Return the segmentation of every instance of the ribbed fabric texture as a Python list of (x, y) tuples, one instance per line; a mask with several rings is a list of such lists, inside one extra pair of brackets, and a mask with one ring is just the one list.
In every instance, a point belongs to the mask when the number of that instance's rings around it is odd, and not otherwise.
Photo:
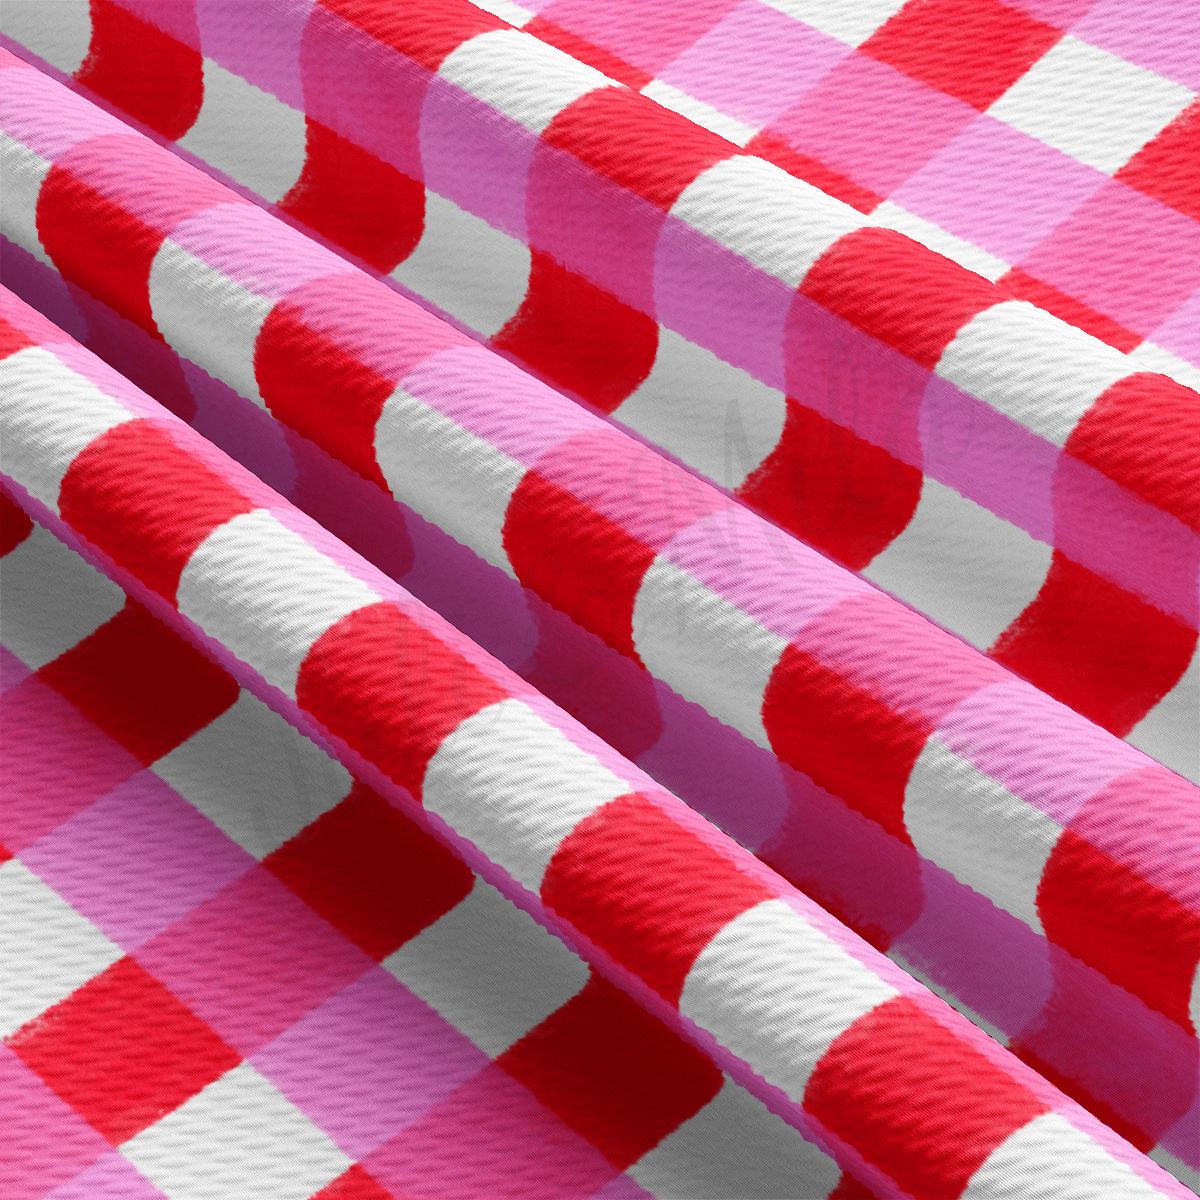
[[(1147, 259), (1152, 282), (1106, 289), (1082, 231), (1118, 224), (1150, 247), (1193, 236), (1181, 142), (1191, 119), (1187, 56), (1145, 45), (1102, 3), (1071, 18), (996, 4), (654, 6), (427, 3), (56, 5), (7, 3), (0, 24), (0, 225), (5, 241), (0, 326), (4, 706), (10, 786), (0, 821), (1, 1032), (16, 1135), (0, 1159), (4, 1195), (375, 1200), (379, 1197), (1181, 1197), (1200, 1179), (1200, 683), (1195, 676), (1200, 527), (1200, 408), (1184, 338), (1186, 268)], [(1028, 210), (1019, 252), (1011, 217), (957, 189), (945, 163), (978, 180), (1005, 152), (1019, 185), (1066, 203), (1056, 175), (1021, 177), (1032, 148), (1048, 148), (1077, 173), (1079, 213)], [(887, 152), (869, 132), (890, 87), (929, 113), (929, 144)], [(1077, 111), (1080, 72), (1122, 100), (1087, 124)]]

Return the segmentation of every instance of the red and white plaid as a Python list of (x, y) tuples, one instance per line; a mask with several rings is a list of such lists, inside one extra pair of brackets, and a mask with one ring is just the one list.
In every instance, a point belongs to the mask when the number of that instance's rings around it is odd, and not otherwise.
[[(0, 31), (44, 72), (0, 49), (0, 230), (10, 293), (0, 294), (1, 469), (13, 496), (3, 548), (6, 787), (0, 795), (0, 1021), (18, 1135), (0, 1157), (0, 1195), (70, 1197), (644, 1196), (1177, 1197), (1200, 1177), (1200, 812), (1199, 761), (1200, 406), (1176, 336), (1188, 313), (1190, 58), (1146, 32), (1108, 3), (616, 3), (114, 0), (48, 5), (6, 0)], [(1010, 172), (1013, 203), (984, 203), (995, 170)], [(1122, 238), (1104, 260), (1079, 226)]]
[(6, 984), (0, 1003), (3, 1145), (0, 1190), (5, 1197), (289, 1196), (368, 1200), (406, 1194), (482, 1196), (831, 1195), (840, 1185), (838, 1166), (660, 1022), (648, 1016), (407, 818), (6, 499), (0, 572), (5, 592), (0, 683), (13, 743), (3, 754), (15, 788), (4, 814), (7, 846), (0, 868), (0, 935)]
[(1200, 377), (1200, 225), (1197, 221), (1196, 13), (1164, 0), (1143, 9), (1124, 0), (704, 1), (570, 0), (477, 6), (466, 0), (265, 0), (110, 0), (46, 5), (9, 0), (4, 19), (13, 46), (73, 75), (79, 86), (433, 305), (518, 362), (590, 403), (1092, 719), (1197, 780), (1200, 659), (1196, 649), (1200, 568), (1200, 402), (1190, 388)]
[[(553, 700), (561, 702), (854, 928), (982, 1018), (1005, 1041), (1150, 1147), (1182, 1140), (1197, 1097), (1196, 983), (1200, 961), (1200, 837), (1196, 789), (710, 487), (489, 353), (448, 326), (13, 59), (11, 125), (36, 147), (66, 128), (72, 140), (36, 190), (36, 250), (48, 245), (76, 300), (99, 295), (122, 325), (123, 362), (157, 345), (160, 377), (210, 375), (215, 389), (176, 388), (173, 406), (248, 462), (282, 440), (284, 461), (262, 472), (320, 518), (351, 471), (384, 511), (389, 493), (408, 507), (388, 513), (393, 530), (429, 523), (482, 559), (446, 605), (446, 548), (413, 547), (397, 565), (394, 540), (374, 561), (442, 611), (472, 614), (463, 626)], [(714, 792), (708, 773), (731, 746), (767, 789)], [(522, 612), (528, 593), (545, 606), (536, 627), (520, 638), (491, 611)], [(380, 544), (354, 510), (331, 527), (369, 555)], [(1138, 1050), (1113, 1063), (1092, 1053), (1119, 1033), (1136, 1031)], [(568, 652), (590, 670), (563, 669), (563, 617), (578, 630)], [(715, 732), (732, 729), (705, 758), (689, 756)], [(813, 822), (831, 830), (830, 842), (812, 845)], [(589, 705), (596, 663), (607, 686)], [(323, 457), (296, 452), (298, 434)], [(875, 865), (847, 872), (843, 856)]]
[[(563, 938), (652, 1016), (666, 1020), (761, 1102), (883, 1191), (921, 1196), (1053, 1194), (1065, 1176), (1084, 1176), (1096, 1195), (1183, 1196), (1177, 1183), (987, 1037), (384, 576), (20, 302), (5, 299), (4, 472), (25, 507), (96, 559), (152, 611), (129, 604), (81, 643), (34, 673), (33, 692), (61, 696), (107, 725), (133, 763), (188, 775), (172, 755), (237, 702), (239, 681), (354, 766), (386, 826), (391, 803), (422, 824), (407, 837), (438, 840)], [(287, 1127), (298, 1148), (286, 1161), (302, 1178), (279, 1185), (281, 1196), (325, 1184), (351, 1163), (240, 1053), (253, 1059), (300, 1014), (333, 993), (370, 969), (370, 952), (395, 950), (396, 931), (350, 922), (360, 954), (315, 945), (296, 964), (250, 935), (256, 892), (281, 897), (280, 877), (301, 889), (317, 855), (310, 905), (344, 929), (347, 874), (320, 863), (325, 838), (284, 842), (273, 871), (254, 865), (160, 933), (148, 912), (149, 939), (126, 961), (110, 938), (58, 899), (68, 945), (28, 975), (34, 986), (16, 1020), (63, 1005), (15, 1031), (9, 1047), (85, 1105), (126, 1159), (171, 1195), (225, 1195), (262, 1147), (255, 1121)], [(435, 1119), (433, 1164), (420, 1154), (425, 1128), (404, 1131), (379, 1154), (387, 1188), (440, 1197), (488, 1194), (497, 1170), (508, 1178), (496, 1194), (528, 1194), (512, 1164), (474, 1128), (468, 1153), (450, 1153)], [(181, 1078), (99, 1091), (93, 1062), (121, 1042), (102, 1031), (112, 1024), (138, 1049), (126, 1016), (159, 1004), (151, 1025)], [(154, 656), (124, 675), (144, 678), (175, 655), (169, 703), (142, 715), (95, 687), (106, 661), (132, 665), (140, 649)], [(35, 835), (73, 823), (59, 787), (48, 805), (38, 791), (9, 811)], [(590, 1195), (609, 1182), (538, 1148), (538, 1159), (567, 1172), (545, 1195)], [(16, 903), (18, 952), (38, 954), (27, 907), (54, 908), (53, 892)], [(592, 1138), (621, 1167), (637, 1153), (602, 1117)], [(563, 1049), (527, 1066), (530, 1090), (555, 1089)], [(178, 640), (148, 629), (154, 613), (198, 641), (230, 674)], [(446, 866), (452, 899), (430, 902), (436, 914), (467, 890), (467, 871)], [(280, 1013), (272, 978), (305, 992)], [(13, 883), (37, 893), (37, 876), (16, 859)], [(102, 885), (100, 901), (136, 927), (137, 919)], [(155, 977), (156, 970), (208, 1019), (200, 1022)], [(523, 1050), (542, 1041), (540, 1028), (511, 1050), (519, 1079)], [(454, 1092), (456, 1122), (473, 1121), (471, 1101)], [(671, 1081), (688, 1071), (673, 1063), (657, 1069)], [(12, 776), (38, 783), (36, 764)], [(251, 1129), (221, 1144), (239, 1119)], [(215, 942), (199, 955), (197, 935)]]

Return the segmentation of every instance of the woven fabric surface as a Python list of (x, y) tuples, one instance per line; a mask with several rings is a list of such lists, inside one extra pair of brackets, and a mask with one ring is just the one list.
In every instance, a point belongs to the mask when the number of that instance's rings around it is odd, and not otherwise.
[[(783, 1118), (889, 1191), (933, 1196), (1015, 1187), (1027, 1195), (1056, 1195), (1082, 1172), (1092, 1193), (1183, 1194), (1165, 1174), (801, 895), (408, 595), (164, 410), (14, 299), (6, 301), (4, 472), (20, 498), (180, 629), (200, 638), (239, 681), (261, 691), (292, 721), (336, 747), (372, 785), (563, 936), (653, 1016), (664, 1016)], [(182, 1169), (181, 1191), (193, 1186), (179, 1147), (191, 1130), (183, 1115), (161, 1135), (146, 1135), (149, 1174)], [(234, 701), (235, 683), (224, 677), (182, 689), (192, 722), (211, 689), (210, 712)], [(150, 763), (171, 743), (156, 740), (156, 723), (133, 725), (131, 751)], [(52, 1051), (57, 1011), (14, 1044), (49, 1038), (48, 1055), (60, 1071), (71, 1060)], [(81, 692), (69, 653), (45, 670)], [(200, 1105), (222, 1112), (219, 1079)], [(238, 1083), (229, 1104), (257, 1111)], [(417, 1186), (439, 1195), (435, 1173)], [(35, 1014), (43, 972), (33, 970)], [(44, 806), (33, 805), (31, 821), (46, 820)], [(137, 1166), (136, 1134), (126, 1149)]]
[[(7, 858), (0, 867), (0, 943), (21, 964), (0, 1004), (6, 1128), (0, 1182), (5, 1197), (47, 1194), (146, 1200), (159, 1196), (319, 1195), (327, 1200), (380, 1200), (390, 1194), (559, 1197), (565, 1194), (826, 1197), (841, 1185), (837, 1165), (660, 1022), (649, 1017), (414, 824), (6, 499), (2, 695), (22, 735), (4, 763), (24, 785), (6, 813)], [(468, 1129), (476, 1144), (470, 1156), (453, 1153)]]
[[(666, 764), (647, 743), (647, 704), (580, 716), (795, 883), (905, 965), (913, 964), (1025, 1056), (1050, 1069), (1092, 1107), (1117, 1114), (1147, 1147), (1174, 1140), (1196, 1097), (1195, 1005), (1200, 915), (1194, 868), (1200, 857), (1196, 790), (842, 569), (318, 247), (50, 82), (12, 90), (12, 126), (35, 144), (58, 127), (81, 131), (70, 161), (87, 164), (42, 183), (35, 250), (49, 244), (65, 277), (217, 379), (475, 553), (495, 570), (470, 581), (483, 643), (554, 699), (575, 709), (580, 679), (562, 686), (545, 669), (557, 640), (543, 634), (533, 655), (483, 623), (496, 595), (520, 603), (508, 576), (588, 635), (588, 648), (635, 701), (653, 687), (651, 717), (684, 700), (702, 709), (671, 721), (674, 737), (697, 744), (712, 727), (731, 728), (760, 772), (786, 772), (786, 811), (779, 812), (778, 787), (764, 797), (712, 793), (678, 748)], [(1140, 1053), (1099, 1072), (1089, 1049), (1119, 1028), (1139, 1033)], [(142, 265), (124, 286), (95, 259), (96, 240), (75, 235), (103, 219), (106, 249)], [(887, 872), (850, 873), (823, 857), (830, 849), (887, 864)], [(999, 938), (998, 949), (964, 971), (962, 936)], [(403, 576), (432, 604), (443, 596), (420, 585), (427, 554), (416, 548)], [(824, 846), (811, 847), (813, 820), (842, 826)], [(1016, 1004), (1010, 974), (1018, 964), (1028, 983)], [(192, 411), (197, 426), (216, 432), (219, 420)], [(302, 654), (289, 650), (279, 670), (294, 671)], [(327, 464), (325, 487), (341, 484)]]
[[(1089, 717), (1194, 779), (1200, 776), (1193, 731), (1200, 718), (1197, 587), (1200, 576), (1200, 402), (1191, 387), (1200, 239), (1195, 218), (1195, 78), (1181, 46), (1200, 38), (1196, 15), (1121, 18), (1122, 3), (1005, 6), (994, 0), (920, 0), (907, 4), (668, 2), (640, 15), (616, 0), (558, 0), (548, 6), (499, 5), (500, 17), (462, 0), (403, 6), (367, 1), (264, 5), (169, 3), (54, 6), (8, 4), (10, 44), (76, 77), (79, 85), (446, 313), (558, 387), (581, 397)], [(1005, 242), (1015, 225), (1029, 245)]]
[(13, 1138), (0, 1151), (0, 1193), (18, 1200), (459, 1197), (1183, 1198), (1200, 1183), (1200, 421), (1191, 329), (1195, 14), (1080, 0), (424, 2), (365, 0), (4, 0), (0, 45), (0, 669), (0, 1036)]

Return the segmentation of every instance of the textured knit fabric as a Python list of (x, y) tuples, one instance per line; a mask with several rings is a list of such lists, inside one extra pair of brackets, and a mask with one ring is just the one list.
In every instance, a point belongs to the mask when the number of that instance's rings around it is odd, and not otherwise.
[(134, 3), (88, 5), (8, 1), (5, 16), (18, 49), (74, 74), (84, 89), (448, 315), (506, 355), (591, 404), (1089, 717), (1195, 780), (1200, 774), (1193, 730), (1200, 721), (1197, 578), (1200, 565), (1200, 413), (1193, 390), (1200, 378), (1200, 126), (1194, 5), (1122, 0), (778, 0), (564, 0), (489, 14), (465, 0), (414, 3), (279, 0)]
[(1156, 1198), (1200, 1184), (1200, 399), (1195, 392), (1195, 62), (1177, 44), (1200, 20), (1110, 3), (553, 0), (548, 4), (334, 0), (104, 0), (5, 4), (0, 55), (0, 455), (4, 789), (0, 804), (0, 1101), (16, 1134), (0, 1150), (0, 1195), (35, 1200), (675, 1197)]

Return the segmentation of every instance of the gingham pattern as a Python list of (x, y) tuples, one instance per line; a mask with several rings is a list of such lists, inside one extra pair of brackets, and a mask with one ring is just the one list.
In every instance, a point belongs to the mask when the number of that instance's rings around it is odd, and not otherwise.
[(881, 227), (897, 229), (1141, 360), (1193, 386), (1200, 380), (1200, 347), (1187, 327), (1194, 322), (1200, 230), (1195, 156), (1200, 78), (1194, 55), (1200, 24), (1194, 5), (1170, 3), (1130, 5), (1119, 0), (891, 0), (853, 5), (829, 0), (730, 1), (701, 6), (667, 3), (652, 14), (631, 14), (609, 0), (537, 0), (509, 19), (585, 60), (600, 61), (631, 86), (848, 202)]
[(854, 5), (831, 0), (723, 0), (700, 6), (669, 2), (638, 14), (611, 0), (536, 0), (505, 15), (525, 31), (604, 68), (637, 90), (849, 203), (880, 227), (896, 229), (1186, 384), (1200, 382), (1200, 346), (1192, 336), (1200, 250), (1200, 198), (1195, 163), (1200, 77), (1193, 50), (1200, 35), (1200, 14), (1188, 3), (1127, 4), (1120, 0), (882, 0)]
[[(842, 1163), (894, 1195), (1185, 1196), (1176, 1182), (675, 799), (250, 475), (15, 300), (9, 300), (3, 399), (3, 473), (30, 508), (96, 555), (116, 577), (202, 643), (297, 723), (313, 730), (381, 794), (429, 823), (434, 835), (558, 930), (652, 1014), (661, 1014), (789, 1123), (813, 1136)], [(246, 1073), (162, 1120), (139, 1149), (136, 1134), (124, 1153), (185, 1189), (189, 1173), (169, 1176), (179, 1152), (252, 1114), (284, 1124), (296, 1120)], [(265, 1035), (272, 1021), (247, 987), (212, 998), (249, 1048)], [(156, 762), (174, 713), (131, 724), (138, 760)], [(204, 973), (203, 960), (164, 953), (188, 980)], [(261, 1151), (249, 1136), (218, 1165)], [(205, 688), (180, 688), (193, 717)], [(532, 1066), (532, 1087), (565, 1090)], [(337, 910), (337, 872), (323, 876), (335, 893), (318, 901)], [(317, 953), (310, 967), (336, 973), (337, 965)], [(263, 965), (243, 947), (234, 958)], [(417, 1170), (416, 1189), (435, 1187)], [(458, 1159), (444, 1172), (461, 1177)]]
[[(391, 1195), (452, 1200), (486, 1197), (825, 1197), (849, 1186), (832, 1160), (610, 985), (411, 822), (2, 496), (0, 690), (8, 717), (3, 767), (12, 785), (0, 821), (0, 1040), (4, 1142), (0, 1150), (0, 1192), (7, 1200), (271, 1197), (382, 1200)], [(148, 751), (138, 733), (152, 723), (162, 735)]]
[[(1195, 116), (1177, 47), (1191, 26), (1156, 3), (1145, 26), (1175, 37), (1143, 36), (1106, 0), (1029, 13), (988, 0), (914, 0), (909, 4), (655, 4), (639, 14), (601, 0), (495, 5), (500, 17), (460, 0), (406, 6), (350, 0), (305, 5), (139, 4), (124, 1), (83, 8), (7, 5), (10, 36), (106, 100), (454, 317), (498, 349), (590, 402), (1085, 714), (1194, 779), (1200, 775), (1192, 730), (1200, 719), (1197, 646), (1200, 408), (1195, 392), (1146, 368), (1176, 369), (1194, 324), (1189, 144)], [(945, 209), (965, 220), (1046, 233), (1000, 284), (998, 261), (927, 225)], [(1157, 341), (1130, 357), (1089, 334), (1133, 345), (1045, 286), (1068, 290), (1094, 309), (1140, 307)], [(913, 171), (885, 205), (838, 156), (842, 143), (870, 169)], [(873, 136), (842, 133), (869, 124), (874, 100), (899, 131)], [(803, 136), (835, 138), (830, 166)], [(860, 205), (829, 199), (795, 172)], [(1094, 284), (1076, 277), (1103, 264)]]
[[(924, 972), (954, 1000), (1147, 1148), (1189, 1162), (1197, 1153), (1187, 1134), (1197, 1090), (1193, 998), (1200, 951), (1196, 791), (729, 500), (572, 405), (80, 101), (35, 75), (21, 107), (24, 137), (44, 145), (44, 130), (72, 128), (71, 172), (43, 185), (38, 225), (65, 275), (111, 297), (114, 306), (289, 426), (296, 428), (604, 640), (615, 651), (758, 746), (767, 760), (807, 776), (789, 821), (772, 835), (772, 796), (736, 788), (715, 814), (767, 861), (908, 967)], [(290, 689), (308, 646), (302, 639), (259, 667), (272, 685)], [(98, 218), (127, 269), (123, 283), (79, 233)], [(1137, 1031), (1139, 1051), (1099, 1065), (1091, 1049), (1118, 1030)], [(338, 607), (313, 613), (316, 625), (364, 601), (361, 588), (338, 588)], [(846, 871), (841, 855), (876, 858), (886, 869)], [(105, 208), (71, 190), (80, 186), (106, 190)], [(964, 934), (996, 947), (963, 955)], [(654, 774), (661, 761), (651, 748), (638, 758)], [(823, 829), (825, 855), (811, 849), (814, 827)], [(640, 728), (647, 710), (637, 705), (627, 719)], [(237, 652), (236, 630), (222, 637)]]

